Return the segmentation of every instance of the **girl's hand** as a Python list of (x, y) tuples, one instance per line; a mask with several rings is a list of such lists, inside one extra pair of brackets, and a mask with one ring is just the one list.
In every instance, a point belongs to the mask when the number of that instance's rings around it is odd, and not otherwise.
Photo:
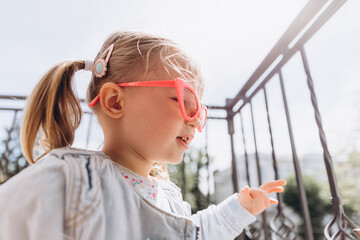
[(266, 208), (270, 208), (270, 204), (277, 204), (278, 200), (269, 197), (268, 194), (276, 192), (276, 193), (283, 192), (284, 190), (283, 186), (287, 185), (286, 184), (286, 180), (278, 180), (274, 181), (268, 182), (262, 185), (258, 188), (250, 188), (246, 186), (242, 188), (238, 195), (238, 200), (241, 205), (248, 211), (253, 215), (257, 215), (263, 212)]

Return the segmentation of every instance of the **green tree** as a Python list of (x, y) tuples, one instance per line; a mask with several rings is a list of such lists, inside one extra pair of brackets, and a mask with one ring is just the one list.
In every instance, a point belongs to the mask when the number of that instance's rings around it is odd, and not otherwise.
[(1, 149), (0, 164), (0, 185), (6, 181), (11, 177), (15, 175), (28, 166), (28, 164), (25, 158), (22, 153), (20, 145), (19, 132), (20, 127), (19, 126), (19, 122), (16, 121), (11, 128), (5, 130), (7, 134), (7, 138), (2, 141)]
[(169, 165), (169, 168), (171, 180), (181, 188), (184, 200), (188, 202), (191, 206), (192, 212), (196, 212), (203, 209), (207, 208), (208, 204), (208, 198), (201, 191), (199, 187), (200, 181), (200, 172), (206, 172), (207, 168), (208, 158), (203, 150), (194, 149), (196, 150), (191, 150), (185, 153), (184, 157), (182, 162), (176, 165)]
[(360, 222), (360, 182), (359, 178), (360, 168), (360, 152), (353, 150), (348, 156), (348, 160), (344, 162), (340, 162), (335, 165), (335, 171), (339, 188), (344, 205), (344, 209), (347, 215), (352, 218), (356, 223)]
[[(315, 178), (307, 175), (303, 175), (304, 186), (307, 198), (311, 221), (314, 237), (314, 239), (323, 239), (323, 233), (324, 227), (323, 220), (327, 213), (329, 213), (331, 209), (331, 205), (329, 200), (325, 200), (321, 191), (321, 186)], [(301, 215), (300, 201), (295, 176), (293, 175), (287, 179), (287, 185), (283, 193), (283, 200), (285, 204), (296, 212), (300, 217)], [(299, 227), (298, 225), (298, 234), (304, 238), (304, 225), (303, 221)]]

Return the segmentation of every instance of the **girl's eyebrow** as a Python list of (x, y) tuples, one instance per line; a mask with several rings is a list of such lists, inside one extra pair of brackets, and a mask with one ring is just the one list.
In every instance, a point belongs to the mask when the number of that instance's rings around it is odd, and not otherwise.
[(167, 93), (171, 94), (171, 95), (175, 94), (176, 96), (176, 89), (174, 88), (165, 88), (167, 89)]

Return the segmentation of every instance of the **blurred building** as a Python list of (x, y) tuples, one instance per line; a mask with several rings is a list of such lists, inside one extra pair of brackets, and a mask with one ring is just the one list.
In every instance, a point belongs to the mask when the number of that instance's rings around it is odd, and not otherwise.
[[(302, 172), (302, 174), (313, 176), (320, 182), (327, 182), (327, 177), (324, 162), (324, 158), (322, 154), (308, 154), (303, 156), (299, 159)], [(232, 176), (232, 168), (214, 172), (214, 192), (213, 199), (217, 204), (233, 193)], [(240, 188), (246, 185), (253, 187), (259, 186), (255, 155), (253, 154), (248, 155), (249, 169), (249, 176), (250, 184), (248, 183), (247, 178), (245, 160), (244, 156), (237, 157), (237, 171), (238, 181)], [(259, 154), (260, 171), (262, 182), (270, 181), (275, 179), (273, 163), (271, 155)], [(291, 157), (282, 156), (277, 158), (278, 173), (280, 178), (285, 178), (285, 179), (291, 175), (295, 174), (293, 162)], [(342, 161), (333, 157), (334, 163)]]

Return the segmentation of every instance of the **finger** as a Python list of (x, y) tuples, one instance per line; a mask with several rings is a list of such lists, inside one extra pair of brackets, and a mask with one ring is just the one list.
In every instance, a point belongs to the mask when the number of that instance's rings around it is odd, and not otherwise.
[(241, 191), (241, 192), (245, 194), (249, 194), (250, 193), (250, 189), (249, 186), (246, 185)]
[(281, 180), (277, 180), (268, 182), (260, 186), (260, 190), (261, 189), (265, 191), (268, 191), (270, 189), (281, 186), (285, 186), (287, 184), (286, 180), (282, 179)]
[(250, 189), (248, 186), (246, 186), (240, 190), (238, 197), (239, 200), (240, 198), (240, 201), (247, 201), (251, 200)]
[(277, 180), (268, 182), (264, 184), (261, 186), (259, 187), (264, 190), (268, 190), (268, 189), (281, 186), (285, 186), (287, 184), (286, 180), (280, 179), (282, 180)]
[(273, 193), (277, 192), (275, 193), (277, 193), (285, 191), (284, 190), (284, 188), (282, 187), (274, 187), (276, 188), (269, 189), (267, 192), (268, 194)]
[(270, 208), (271, 201), (270, 198), (266, 197), (265, 199), (264, 197), (264, 200), (266, 208)]
[(250, 196), (257, 201), (261, 201), (263, 202), (265, 207), (268, 208), (270, 208), (270, 199), (267, 193), (263, 190), (257, 188), (255, 189), (250, 189)]
[(278, 200), (277, 200), (273, 198), (269, 198), (270, 202), (270, 204), (278, 204)]

